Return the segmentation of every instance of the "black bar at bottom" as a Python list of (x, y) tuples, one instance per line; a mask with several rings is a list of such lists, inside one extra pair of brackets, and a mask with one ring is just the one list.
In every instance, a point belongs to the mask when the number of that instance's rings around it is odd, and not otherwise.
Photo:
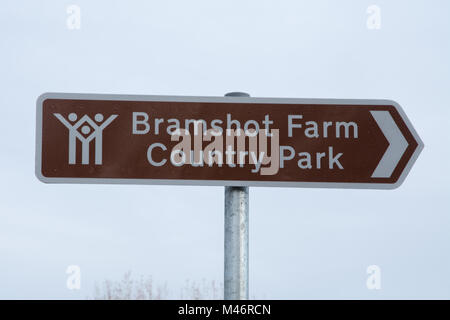
[(428, 317), (442, 309), (445, 315), (450, 305), (449, 301), (389, 300), (327, 300), (323, 301), (313, 300), (248, 300), (244, 301), (196, 300), (158, 300), (136, 301), (70, 300), (59, 300), (55, 301), (47, 300), (29, 300), (25, 301), (13, 300), (0, 301), (0, 309), (4, 315), (8, 311), (12, 311), (11, 315), (17, 316), (27, 312), (35, 316), (39, 314), (48, 316), (55, 315), (60, 319), (66, 316), (78, 316), (82, 319), (98, 316), (103, 319), (107, 316), (122, 317), (129, 319), (138, 317), (142, 319), (313, 319), (325, 316), (332, 318), (337, 316), (356, 317), (360, 319), (377, 317), (382, 320), (395, 314), (405, 316), (411, 314), (417, 317), (421, 312)]

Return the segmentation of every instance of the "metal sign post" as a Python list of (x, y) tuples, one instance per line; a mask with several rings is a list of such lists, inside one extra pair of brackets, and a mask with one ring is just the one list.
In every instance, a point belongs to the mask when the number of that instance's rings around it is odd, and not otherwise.
[[(225, 186), (224, 249), (224, 300), (247, 300), (249, 291), (248, 287), (249, 263), (249, 188), (245, 187)], [(233, 92), (224, 95), (234, 97), (250, 97), (247, 93)]]
[(248, 299), (249, 251), (249, 187), (225, 187), (225, 215), (224, 238), (224, 300), (244, 300)]

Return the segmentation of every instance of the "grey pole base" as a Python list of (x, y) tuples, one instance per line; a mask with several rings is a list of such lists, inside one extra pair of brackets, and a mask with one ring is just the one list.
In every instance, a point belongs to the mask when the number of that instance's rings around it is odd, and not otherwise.
[(248, 287), (248, 280), (249, 266), (248, 262), (249, 240), (249, 203), (248, 199), (249, 195), (249, 191), (248, 187), (225, 187), (225, 217), (224, 266), (224, 300), (244, 300), (248, 299), (249, 292)]
[[(247, 300), (249, 297), (249, 205), (249, 187), (231, 187), (225, 187), (224, 243), (224, 300)], [(249, 97), (248, 93), (238, 92), (232, 92), (224, 95), (234, 97)]]

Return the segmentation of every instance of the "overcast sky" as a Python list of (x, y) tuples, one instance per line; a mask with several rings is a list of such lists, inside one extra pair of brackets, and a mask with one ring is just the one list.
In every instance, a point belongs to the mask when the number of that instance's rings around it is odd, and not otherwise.
[[(425, 144), (425, 148), (400, 189), (386, 191), (279, 188), (250, 188), (250, 297), (275, 299), (342, 298), (384, 299), (397, 298), (450, 298), (450, 205), (449, 201), (450, 113), (450, 44), (450, 3), (444, 0), (424, 1), (277, 1), (273, 0), (181, 1), (31, 1), (3, 0), (0, 11), (0, 298), (33, 298), (83, 299), (93, 295), (95, 284), (107, 279), (119, 280), (128, 269), (136, 275), (152, 276), (157, 283), (166, 283), (176, 298), (186, 279), (223, 281), (223, 187), (100, 185), (46, 185), (36, 179), (34, 172), (35, 124), (35, 102), (40, 94), (47, 91), (95, 93), (218, 96), (230, 91), (245, 91), (256, 97), (392, 99), (400, 103)], [(69, 290), (66, 286), (66, 267), (77, 264), (81, 269), (81, 290)], [(381, 290), (368, 290), (366, 268), (377, 264), (381, 269)], [(381, 29), (369, 29), (367, 8), (375, 3), (381, 10)], [(69, 29), (67, 7), (73, 4), (81, 9), (81, 29)]]

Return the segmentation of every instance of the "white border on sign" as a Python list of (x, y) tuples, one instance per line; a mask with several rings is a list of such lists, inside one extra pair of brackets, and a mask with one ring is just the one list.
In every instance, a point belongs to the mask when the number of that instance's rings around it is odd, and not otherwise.
[[(321, 188), (364, 189), (396, 189), (402, 184), (422, 150), (424, 145), (402, 108), (398, 103), (392, 100), (378, 99), (332, 99), (288, 98), (223, 97), (181, 96), (135, 95), (103, 94), (61, 93), (44, 93), (38, 97), (36, 113), (36, 138), (35, 171), (37, 178), (44, 183), (66, 183), (89, 184), (124, 184), (147, 185), (184, 185), (207, 186), (246, 186), (269, 187), (288, 187)], [(397, 181), (393, 183), (367, 183), (303, 182), (263, 181), (217, 180), (187, 180), (165, 179), (127, 179), (105, 178), (51, 178), (43, 176), (41, 171), (42, 149), (42, 114), (43, 102), (47, 99), (92, 100), (141, 101), (185, 102), (237, 103), (298, 104), (366, 105), (392, 105), (397, 110), (416, 141), (418, 145)]]

